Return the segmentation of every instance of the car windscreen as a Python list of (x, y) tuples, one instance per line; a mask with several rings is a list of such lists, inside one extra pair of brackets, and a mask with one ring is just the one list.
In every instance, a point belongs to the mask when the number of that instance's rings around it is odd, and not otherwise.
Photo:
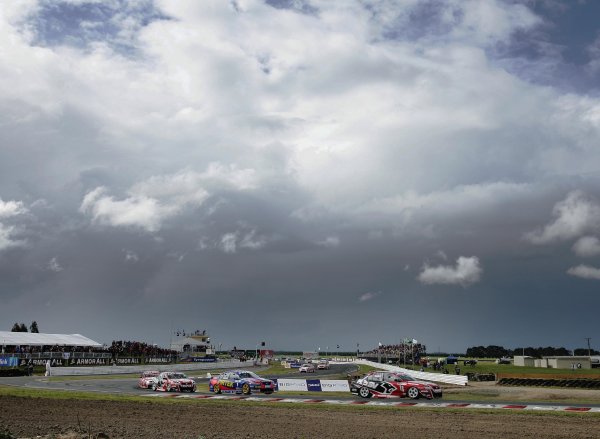
[(169, 378), (174, 379), (182, 379), (187, 378), (185, 374), (181, 373), (174, 373), (169, 375)]
[(398, 375), (398, 379), (399, 378), (406, 381), (415, 381), (415, 377), (414, 379), (412, 376), (404, 374), (400, 375)]
[(240, 378), (259, 378), (255, 373), (251, 372), (240, 372), (239, 375)]

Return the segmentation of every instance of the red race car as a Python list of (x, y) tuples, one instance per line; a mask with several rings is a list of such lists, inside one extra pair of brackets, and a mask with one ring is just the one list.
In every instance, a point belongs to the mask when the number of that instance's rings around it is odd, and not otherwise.
[(158, 375), (161, 373), (158, 371), (145, 371), (143, 372), (142, 372), (141, 376), (138, 381), (138, 387), (145, 389), (150, 389), (152, 388), (152, 384), (157, 383)]
[(196, 386), (195, 381), (184, 374), (180, 372), (161, 372), (157, 378), (157, 382), (152, 384), (152, 389), (156, 391), (162, 391), (169, 392), (173, 391), (182, 392), (187, 391), (192, 392), (196, 392)]
[(384, 371), (373, 371), (365, 376), (351, 383), (351, 392), (365, 398), (375, 397), (379, 398), (400, 397), (407, 397), (413, 399), (424, 397), (428, 399), (438, 398), (442, 398), (442, 390), (439, 385), (431, 382), (419, 381), (412, 377), (404, 373)]

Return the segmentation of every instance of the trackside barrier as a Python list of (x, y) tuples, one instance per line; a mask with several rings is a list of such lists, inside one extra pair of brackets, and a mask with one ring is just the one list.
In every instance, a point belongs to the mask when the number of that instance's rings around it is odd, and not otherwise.
[(276, 382), (278, 391), (304, 391), (327, 392), (350, 392), (349, 384), (347, 380), (334, 380), (312, 379), (277, 379)]
[(400, 372), (409, 374), (415, 378), (424, 380), (464, 386), (468, 384), (468, 379), (466, 376), (437, 373), (422, 372), (411, 370), (388, 364), (382, 364), (362, 359), (358, 359), (354, 363), (367, 365), (381, 370), (385, 370), (393, 372)]

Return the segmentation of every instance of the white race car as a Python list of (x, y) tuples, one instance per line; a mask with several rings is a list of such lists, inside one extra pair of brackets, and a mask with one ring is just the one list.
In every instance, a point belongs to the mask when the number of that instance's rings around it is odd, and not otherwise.
[(145, 389), (151, 389), (153, 384), (157, 383), (160, 372), (152, 370), (150, 371), (143, 371), (138, 381), (138, 387)]
[(309, 373), (313, 373), (315, 372), (315, 368), (313, 364), (312, 364), (307, 363), (300, 366), (299, 371), (301, 374), (302, 372)]
[(196, 392), (196, 385), (194, 380), (187, 377), (184, 373), (178, 372), (161, 372), (158, 377), (157, 382), (152, 384), (152, 389), (156, 391), (172, 392), (170, 391), (182, 392), (187, 391), (192, 392)]

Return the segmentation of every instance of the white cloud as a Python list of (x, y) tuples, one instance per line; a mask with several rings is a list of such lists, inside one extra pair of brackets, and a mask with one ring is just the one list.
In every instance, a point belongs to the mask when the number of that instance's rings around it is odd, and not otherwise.
[(240, 241), (239, 246), (243, 248), (255, 249), (259, 249), (265, 246), (267, 242), (266, 238), (261, 236), (257, 236), (255, 229), (243, 235)]
[(573, 276), (580, 277), (580, 278), (589, 279), (600, 280), (600, 269), (593, 267), (585, 265), (580, 265), (575, 267), (568, 269), (567, 273)]
[(159, 230), (163, 219), (171, 214), (170, 209), (161, 207), (157, 200), (143, 196), (136, 196), (127, 198), (123, 200), (115, 200), (112, 196), (103, 195), (107, 190), (103, 187), (99, 187), (85, 195), (80, 210), (83, 213), (90, 214), (94, 222), (100, 224), (114, 226), (130, 226), (139, 227), (150, 232)]
[[(237, 231), (234, 233), (228, 233), (222, 236), (219, 246), (226, 253), (236, 253), (241, 248), (256, 250), (262, 248), (266, 245), (267, 241), (266, 237), (257, 235), (256, 230), (252, 230), (245, 232)], [(206, 244), (202, 241), (201, 245), (201, 249), (206, 248)]]
[(57, 273), (63, 271), (64, 269), (60, 264), (58, 261), (57, 257), (52, 257), (54, 258), (51, 258), (47, 265), (47, 267), (49, 270)]
[(223, 235), (221, 239), (221, 246), (222, 250), (226, 253), (236, 253), (237, 249), (237, 237), (235, 233), (228, 233), (224, 235)]
[(363, 302), (368, 301), (373, 299), (381, 294), (381, 291), (376, 291), (378, 292), (368, 292), (364, 294), (359, 297), (359, 302)]
[(583, 234), (598, 229), (600, 222), (600, 206), (593, 201), (586, 197), (584, 193), (580, 191), (573, 191), (568, 194), (566, 198), (555, 205), (553, 209), (553, 215), (556, 219), (542, 228), (528, 233), (524, 237), (534, 244), (546, 244), (554, 242), (577, 238)]
[(340, 238), (336, 236), (330, 236), (325, 239), (317, 243), (318, 245), (329, 248), (334, 248), (339, 246), (340, 244)]
[(590, 257), (600, 255), (600, 241), (597, 237), (593, 236), (585, 236), (576, 241), (573, 246), (573, 250), (577, 256), (584, 257)]
[(425, 264), (421, 272), (418, 277), (419, 281), (425, 284), (458, 284), (463, 286), (467, 286), (479, 282), (483, 271), (477, 257), (464, 257), (460, 256), (457, 260), (456, 266), (439, 266), (433, 267)]
[(0, 197), (0, 219), (12, 217), (17, 215), (26, 213), (27, 209), (24, 207), (22, 202), (12, 201), (8, 201), (4, 202)]
[(130, 250), (123, 249), (123, 251), (125, 254), (125, 261), (135, 263), (139, 261), (139, 256), (134, 251)]
[(0, 251), (12, 247), (24, 245), (24, 241), (16, 240), (12, 237), (14, 236), (15, 228), (11, 226), (6, 226), (0, 223)]
[[(105, 194), (108, 190), (104, 187), (99, 187), (86, 194), (80, 207), (81, 212), (90, 214), (94, 222), (114, 226), (136, 226), (151, 232), (157, 231), (161, 228), (164, 221), (181, 213), (186, 206), (201, 206), (209, 196), (208, 187), (214, 191), (225, 190), (237, 190), (241, 191), (256, 188), (257, 182), (253, 169), (238, 169), (236, 165), (224, 166), (218, 163), (211, 163), (203, 174), (187, 170), (170, 175), (154, 176), (131, 187), (128, 192), (129, 197), (119, 200)], [(246, 245), (251, 246), (253, 241), (248, 240)]]
[[(7, 225), (0, 221), (0, 251), (11, 247), (15, 247), (24, 245), (26, 241), (15, 239), (14, 237), (19, 230), (13, 225)], [(28, 211), (20, 201), (4, 201), (0, 198), (0, 220), (4, 219), (8, 219), (27, 213)]]

